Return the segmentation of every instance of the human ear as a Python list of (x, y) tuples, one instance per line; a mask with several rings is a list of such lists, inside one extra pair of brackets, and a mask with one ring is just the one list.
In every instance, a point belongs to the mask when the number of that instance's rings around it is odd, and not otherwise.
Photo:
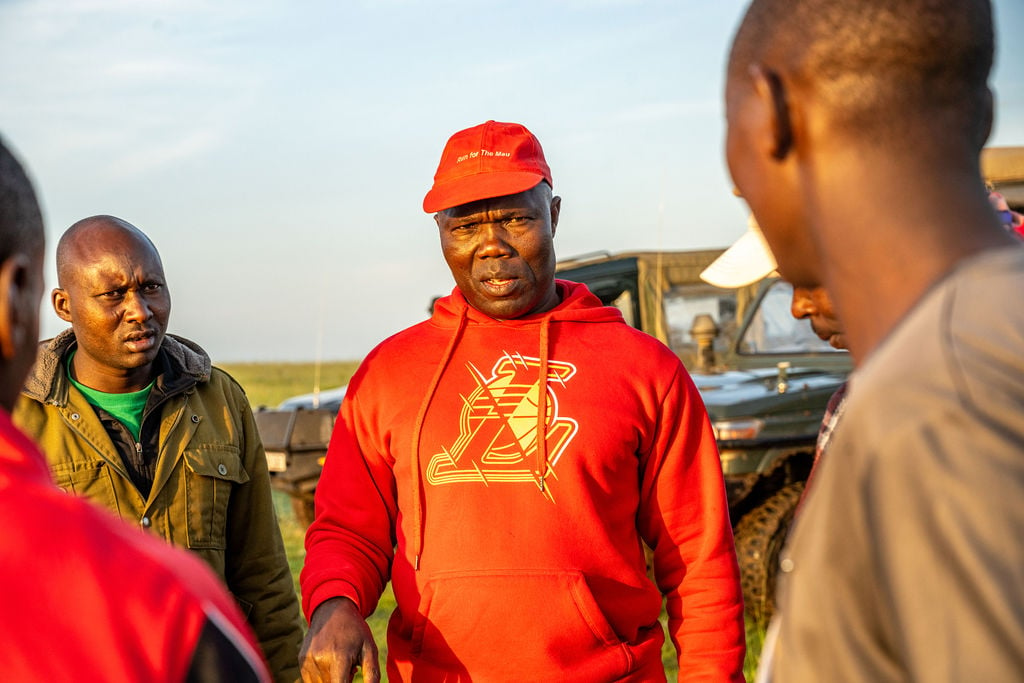
[(560, 210), (561, 200), (560, 196), (553, 196), (550, 205), (551, 227), (552, 238), (555, 234), (560, 214)]
[(66, 291), (60, 288), (55, 288), (51, 294), (51, 302), (55, 312), (63, 321), (70, 323), (72, 322), (69, 297)]
[(759, 65), (752, 65), (751, 70), (751, 75), (754, 81), (755, 90), (764, 103), (768, 105), (767, 112), (770, 119), (772, 139), (771, 154), (774, 159), (781, 161), (788, 156), (793, 146), (793, 129), (789, 102), (786, 88), (781, 78), (775, 71), (763, 68)]
[(32, 302), (30, 266), (29, 260), (22, 255), (17, 255), (0, 264), (0, 356), (5, 360), (13, 360), (28, 344), (35, 343), (34, 339), (29, 340), (28, 335), (36, 333), (31, 329), (34, 324), (30, 307), (38, 305), (38, 300)]

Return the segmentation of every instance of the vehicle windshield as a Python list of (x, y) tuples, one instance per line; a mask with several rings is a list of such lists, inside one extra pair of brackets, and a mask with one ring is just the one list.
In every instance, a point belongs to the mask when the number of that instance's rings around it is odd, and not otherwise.
[(739, 354), (779, 354), (844, 352), (834, 348), (826, 341), (820, 339), (812, 330), (809, 320), (794, 318), (791, 313), (792, 289), (790, 284), (781, 280), (776, 280), (770, 284), (768, 289), (760, 300), (756, 311), (743, 331), (738, 348)]
[(737, 304), (735, 290), (727, 290), (701, 283), (674, 284), (663, 294), (663, 307), (669, 332), (669, 346), (678, 353), (692, 353), (696, 348), (696, 342), (690, 333), (696, 314), (709, 314), (719, 329), (719, 333), (714, 342), (716, 352), (721, 353), (726, 351), (735, 335)]

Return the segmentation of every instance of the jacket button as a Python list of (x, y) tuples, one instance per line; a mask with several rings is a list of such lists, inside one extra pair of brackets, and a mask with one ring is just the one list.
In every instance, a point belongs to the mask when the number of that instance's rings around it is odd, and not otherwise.
[(140, 521), (142, 527), (147, 528), (151, 527), (151, 521), (149, 517), (147, 516), (143, 516)]
[(72, 420), (76, 421), (80, 419), (80, 414), (76, 413), (72, 413), (70, 417), (71, 417)]
[(192, 415), (191, 417), (191, 421), (194, 423), (198, 423), (200, 421), (200, 417), (197, 415)]
[(222, 476), (227, 474), (227, 469), (225, 465), (223, 464), (219, 464), (217, 468), (218, 471)]

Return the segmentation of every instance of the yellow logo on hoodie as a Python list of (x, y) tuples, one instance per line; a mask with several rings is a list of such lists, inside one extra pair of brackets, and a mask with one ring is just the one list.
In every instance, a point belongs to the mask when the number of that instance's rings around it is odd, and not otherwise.
[[(544, 417), (539, 416), (541, 383), (539, 376), (542, 365), (540, 359), (505, 353), (494, 365), (488, 378), (471, 363), (467, 366), (476, 386), (464, 399), (460, 415), (460, 436), (454, 444), (431, 457), (426, 470), (426, 481), (432, 485), (474, 482), (489, 484), (500, 482), (538, 483), (538, 466), (543, 478), (553, 476), (555, 465), (579, 428), (575, 419), (559, 416), (557, 387), (566, 385), (577, 371), (573, 364), (548, 360)], [(538, 425), (542, 428), (546, 454), (543, 463), (538, 463)]]

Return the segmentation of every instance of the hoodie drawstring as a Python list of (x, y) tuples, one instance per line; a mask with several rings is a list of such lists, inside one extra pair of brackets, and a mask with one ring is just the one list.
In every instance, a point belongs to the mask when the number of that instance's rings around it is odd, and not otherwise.
[(467, 309), (463, 307), (453, 334), (441, 358), (418, 412), (413, 429), (411, 457), (412, 476), (413, 516), (413, 546), (414, 570), (418, 571), (423, 544), (423, 506), (421, 488), (419, 456), (419, 450), (421, 435), (426, 413), (439, 384), (442, 376), (455, 348), (462, 331), (466, 324)]
[(538, 382), (538, 410), (536, 436), (537, 442), (535, 468), (535, 473), (541, 493), (545, 491), (545, 481), (547, 466), (547, 441), (546, 437), (547, 415), (547, 396), (549, 337), (549, 318), (545, 317), (542, 322), (540, 332), (540, 350), (539, 354), (540, 364)]

